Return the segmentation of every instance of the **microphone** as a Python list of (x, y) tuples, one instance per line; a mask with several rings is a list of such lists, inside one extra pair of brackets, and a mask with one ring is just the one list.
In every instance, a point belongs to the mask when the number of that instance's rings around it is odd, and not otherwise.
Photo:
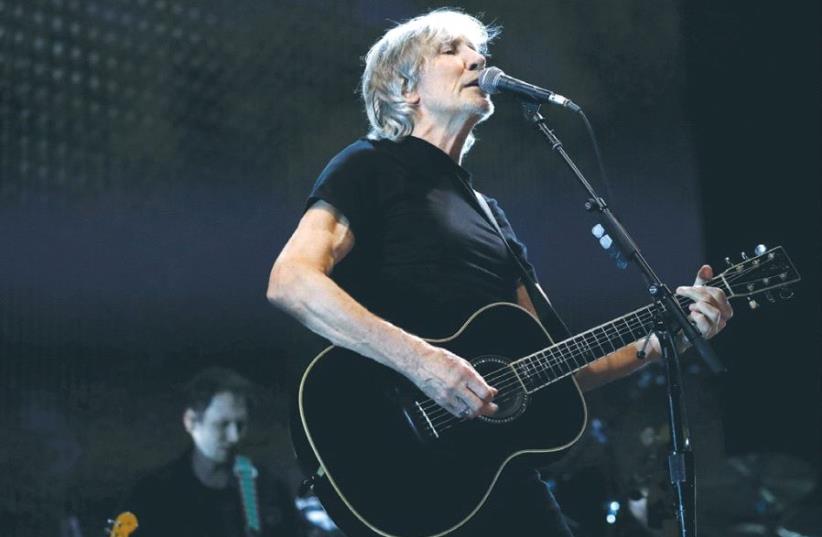
[(478, 80), (478, 85), (482, 91), (489, 95), (504, 92), (511, 93), (539, 103), (552, 103), (569, 109), (575, 112), (581, 112), (580, 107), (565, 97), (546, 89), (528, 83), (505, 74), (500, 68), (490, 67), (481, 71)]

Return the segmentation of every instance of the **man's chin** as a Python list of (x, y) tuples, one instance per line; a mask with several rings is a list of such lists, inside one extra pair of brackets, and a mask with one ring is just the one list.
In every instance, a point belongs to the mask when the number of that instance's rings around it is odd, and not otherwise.
[(483, 105), (479, 105), (474, 109), (475, 113), (479, 118), (478, 123), (482, 122), (486, 120), (491, 117), (494, 112), (494, 105), (490, 98), (486, 98)]
[(211, 454), (212, 456), (210, 457), (213, 462), (220, 464), (224, 464), (232, 461), (234, 454), (234, 450), (228, 448), (224, 449), (217, 450)]

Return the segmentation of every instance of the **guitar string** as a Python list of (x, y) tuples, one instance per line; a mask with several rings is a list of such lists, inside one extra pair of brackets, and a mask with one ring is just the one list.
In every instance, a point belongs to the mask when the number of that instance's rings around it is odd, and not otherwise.
[[(533, 384), (534, 379), (539, 381), (536, 390), (582, 368), (579, 358), (587, 365), (586, 355), (592, 355), (591, 362), (614, 351), (608, 351), (602, 343), (605, 339), (588, 340), (582, 339), (582, 345), (576, 338), (558, 344), (544, 359), (531, 365), (532, 371), (527, 370), (519, 374), (511, 367), (506, 367), (506, 374), (498, 375), (490, 382), (498, 389), (498, 395), (494, 400), (496, 404), (501, 404), (512, 398), (517, 397), (522, 393), (520, 381)], [(445, 422), (441, 418), (447, 421), (452, 419), (453, 415), (443, 408), (439, 406), (429, 413), (429, 418), (435, 428)], [(631, 329), (620, 333), (636, 338), (635, 334), (645, 332), (643, 338), (649, 331), (647, 322), (640, 325), (634, 324), (630, 325), (626, 323)], [(617, 329), (602, 333), (609, 334), (613, 337)], [(599, 347), (600, 353), (594, 351), (593, 347)], [(612, 350), (616, 347), (611, 344)]]
[[(588, 333), (595, 334), (595, 329), (600, 328), (602, 332), (606, 334), (606, 338), (610, 339), (608, 342), (614, 350), (615, 348), (611, 341), (607, 331), (601, 329), (601, 326), (611, 326), (615, 329), (614, 333), (620, 334), (620, 332), (615, 323), (622, 319), (628, 327), (630, 335), (635, 338), (631, 326), (626, 320), (627, 317), (631, 315), (630, 313), (611, 323), (605, 323), (605, 324), (585, 332), (579, 336), (574, 337), (559, 343), (546, 350), (555, 349), (559, 351), (559, 355), (554, 359), (543, 360), (542, 364), (547, 364), (547, 368), (543, 365), (541, 371), (537, 370), (531, 374), (527, 374), (525, 378), (530, 378), (542, 374), (549, 378), (547, 382), (536, 388), (537, 389), (553, 382), (571, 373), (574, 370), (570, 369), (563, 374), (560, 368), (561, 373), (558, 377), (552, 378), (549, 376), (555, 374), (554, 367), (562, 363), (567, 367), (570, 362), (569, 358), (573, 359), (578, 368), (580, 363), (575, 359), (577, 354), (585, 359), (584, 355), (588, 352), (594, 354), (584, 335)], [(431, 415), (429, 418), (433, 417), (431, 426), (441, 425), (450, 420), (464, 421), (464, 419), (454, 416), (449, 412), (435, 403), (434, 406), (440, 408), (439, 412), (431, 411)], [(508, 374), (496, 375), (497, 380), (506, 376), (510, 379), (511, 377), (511, 373), (515, 373), (510, 363), (506, 366), (491, 373), (492, 375), (501, 371), (504, 371)], [(519, 396), (520, 392), (518, 390), (509, 397), (498, 398), (494, 400), (499, 403), (504, 401), (513, 397)], [(650, 313), (649, 308), (647, 307), (636, 311), (637, 312), (632, 312), (636, 318), (641, 318), (636, 314), (641, 311), (644, 317), (646, 313)], [(731, 275), (730, 280), (736, 280), (747, 271), (739, 271), (736, 273)], [(532, 355), (516, 361), (514, 363), (545, 353), (543, 350)], [(595, 346), (599, 346), (602, 351), (604, 348), (601, 344), (602, 340), (595, 338)], [(580, 338), (588, 349), (589, 350), (580, 350), (581, 348), (578, 342)], [(690, 300), (685, 297), (676, 297), (678, 302), (682, 301), (687, 303)], [(563, 343), (569, 352), (567, 357), (560, 347)], [(644, 330), (646, 325), (640, 319), (640, 326), (636, 328)], [(706, 283), (707, 286), (722, 278), (718, 277)], [(504, 392), (506, 387), (504, 384), (500, 387), (498, 387), (499, 392)], [(570, 343), (574, 343), (577, 351), (571, 350), (571, 349)], [(437, 419), (444, 415), (445, 415), (445, 420)], [(516, 386), (517, 380), (514, 376), (514, 383)], [(429, 410), (432, 405), (426, 405)], [(549, 371), (550, 367), (550, 375), (546, 375)], [(681, 302), (679, 306), (683, 306)], [(511, 386), (510, 382), (507, 386)], [(432, 422), (436, 420), (436, 424)], [(605, 353), (606, 355), (611, 353)], [(731, 290), (729, 286), (729, 291)]]
[[(563, 373), (562, 366), (570, 367), (572, 358), (574, 367), (581, 367), (580, 362), (576, 360), (576, 354), (583, 356), (589, 352), (597, 358), (613, 353), (617, 348), (610, 342), (618, 336), (626, 344), (621, 335), (630, 335), (632, 342), (648, 334), (646, 327), (653, 315), (640, 314), (639, 309), (632, 320), (625, 319), (624, 323), (628, 330), (618, 328), (613, 322), (595, 328), (545, 349), (518, 359), (486, 375), (487, 382), (499, 390), (506, 387), (497, 383), (510, 378), (529, 380), (545, 373), (554, 373), (558, 370)], [(612, 350), (608, 351), (604, 343), (608, 342)], [(592, 347), (599, 347), (600, 352), (596, 353)], [(519, 365), (523, 366), (518, 371), (513, 368)], [(587, 347), (583, 350), (580, 340)], [(423, 408), (433, 408), (431, 404)], [(636, 333), (642, 334), (637, 339)], [(639, 323), (634, 319), (639, 319)], [(585, 360), (585, 364), (590, 362)]]
[[(553, 367), (568, 363), (563, 352), (559, 347), (563, 345), (570, 349), (570, 343), (574, 343), (578, 350), (582, 348), (577, 344), (577, 340), (581, 339), (589, 349), (580, 353), (593, 352), (591, 342), (602, 351), (595, 359), (612, 353), (618, 349), (611, 342), (615, 335), (631, 335), (633, 341), (640, 339), (648, 334), (645, 327), (654, 316), (647, 308), (641, 308), (613, 322), (606, 323), (588, 330), (578, 335), (526, 356), (520, 358), (502, 367), (487, 374), (486, 379), (491, 385), (506, 377), (510, 378), (511, 374), (516, 375), (511, 366), (523, 361), (536, 358), (538, 361), (531, 366), (535, 368), (541, 367), (538, 371), (532, 372), (524, 371), (525, 378), (530, 378), (550, 369), (553, 373)], [(621, 331), (614, 323), (622, 319), (628, 327), (628, 331)], [(429, 399), (422, 406), (426, 410), (440, 405)], [(607, 351), (603, 343), (608, 342), (613, 350)], [(552, 352), (553, 348), (558, 351), (559, 356)], [(634, 335), (634, 331), (641, 334), (638, 338)], [(585, 338), (587, 334), (592, 335), (592, 339)], [(633, 315), (630, 321), (626, 319)], [(686, 302), (691, 299), (686, 299), (682, 302)], [(635, 320), (639, 319), (638, 325)], [(576, 361), (577, 366), (581, 365)]]
[[(609, 352), (605, 352), (595, 358), (594, 360), (612, 353), (618, 349), (611, 343), (614, 334), (618, 335), (621, 339), (622, 334), (630, 335), (634, 341), (646, 336), (650, 331), (649, 329), (638, 338), (634, 335), (627, 318), (633, 315), (635, 318), (639, 319), (639, 313), (642, 313), (644, 319), (640, 319), (640, 325), (636, 328), (639, 330), (645, 330), (646, 321), (652, 319), (653, 315), (650, 306), (646, 306), (625, 315), (611, 322), (600, 325), (571, 338), (558, 343), (548, 348), (541, 350), (512, 362), (501, 368), (493, 371), (488, 374), (488, 379), (497, 380), (503, 376), (494, 377), (494, 374), (502, 372), (508, 373), (512, 364), (532, 358), (550, 351), (556, 347), (565, 344), (567, 348), (570, 348), (569, 342), (573, 342), (578, 349), (580, 348), (576, 341), (582, 339), (583, 343), (593, 352), (588, 340), (584, 336), (589, 333), (594, 335), (597, 330), (606, 335), (604, 339), (597, 337), (593, 338), (594, 346), (599, 346), (602, 351), (606, 350), (602, 343), (607, 341), (614, 351)], [(553, 366), (557, 366), (563, 364), (567, 365), (568, 361), (562, 353), (561, 349), (558, 349), (560, 355), (554, 359), (549, 359), (542, 362), (538, 362), (537, 365), (545, 364), (549, 367), (543, 367), (542, 372), (551, 367), (553, 373)], [(629, 328), (628, 332), (620, 332), (620, 329), (616, 327), (616, 322), (623, 321)], [(425, 402), (424, 409), (429, 409), (440, 405), (429, 399)], [(682, 308), (692, 299), (686, 297), (676, 297)], [(705, 283), (707, 287), (721, 279), (719, 276)], [(527, 378), (534, 375), (526, 374)], [(609, 332), (608, 327), (614, 328)], [(583, 350), (580, 356), (586, 352)], [(540, 374), (539, 370), (534, 374)], [(578, 367), (579, 363), (575, 361)], [(738, 279), (738, 275), (737, 277), (732, 279)], [(426, 404), (430, 402), (434, 404)], [(545, 359), (545, 356), (540, 357)], [(570, 357), (575, 359), (575, 356)]]
[[(524, 381), (543, 375), (547, 380), (535, 389), (538, 389), (552, 383), (582, 368), (576, 358), (581, 357), (586, 366), (590, 362), (586, 360), (585, 354), (590, 353), (596, 355), (589, 341), (585, 336), (589, 334), (593, 335), (593, 346), (606, 350), (602, 343), (606, 342), (616, 351), (616, 348), (612, 342), (615, 334), (624, 342), (622, 335), (628, 335), (635, 340), (647, 336), (650, 330), (645, 328), (653, 318), (653, 313), (648, 305), (611, 322), (601, 325), (528, 356), (519, 359), (489, 374), (490, 383), (497, 383), (501, 380), (508, 383), (497, 386), (500, 395), (512, 386), (518, 386), (520, 382), (516, 372), (513, 368), (513, 364), (537, 357), (542, 360), (531, 366), (536, 369), (531, 373), (526, 372)], [(444, 425), (450, 422), (468, 421), (464, 418), (458, 418), (429, 398), (423, 407), (433, 427), (439, 427), (442, 431)], [(728, 290), (732, 291), (730, 283), (759, 267), (753, 266), (746, 270), (740, 270), (725, 276), (728, 286)], [(520, 395), (521, 391), (517, 389), (512, 394), (494, 399), (498, 404)], [(693, 301), (686, 297), (675, 296), (681, 308)], [(718, 276), (705, 283), (707, 287), (722, 281), (722, 277)], [(623, 331), (615, 325), (621, 320), (629, 330)], [(627, 320), (632, 315), (639, 320), (639, 326), (633, 325), (634, 320)], [(638, 338), (634, 335), (634, 330), (645, 333)], [(596, 333), (597, 329), (606, 337), (602, 339)], [(613, 351), (596, 357), (592, 361), (612, 353)], [(580, 339), (587, 349), (582, 349), (579, 343)], [(558, 350), (558, 356), (553, 355), (552, 349)], [(556, 374), (555, 367), (561, 374), (552, 378)], [(571, 368), (571, 359), (577, 369)], [(566, 348), (565, 352), (560, 348), (563, 344)], [(562, 364), (568, 371), (562, 371)], [(767, 259), (764, 264), (773, 261)], [(572, 350), (571, 344), (577, 348)]]
[[(431, 427), (438, 427), (438, 433), (448, 429), (457, 423), (468, 421), (466, 418), (461, 418), (454, 416), (449, 412), (435, 403), (435, 404), (442, 411), (436, 413), (436, 418), (431, 419)], [(724, 278), (728, 283), (728, 290), (732, 292), (732, 287), (731, 282), (739, 279), (751, 271), (761, 267), (753, 266), (747, 270), (741, 270)], [(568, 358), (569, 357), (573, 359), (577, 366), (579, 365), (575, 358), (574, 353), (577, 351), (571, 351), (568, 357), (566, 357), (562, 353), (561, 349), (557, 349), (560, 351), (560, 356), (552, 362), (555, 366), (559, 363), (565, 363), (567, 366), (569, 362)], [(585, 332), (584, 333), (559, 343), (546, 350), (550, 350), (563, 344), (570, 350), (569, 342), (575, 343), (583, 335), (589, 332), (593, 333), (593, 331), (601, 327), (597, 327), (593, 329)], [(544, 383), (535, 389), (539, 389), (548, 385), (574, 372), (574, 370), (570, 369), (554, 378), (548, 378), (547, 382)], [(633, 313), (636, 314), (641, 311), (650, 313), (650, 307), (645, 307), (624, 316), (611, 323), (607, 323), (601, 326), (605, 326), (610, 325), (616, 327), (614, 323), (620, 320), (624, 320)], [(507, 397), (503, 396), (503, 398), (495, 398), (495, 402), (499, 403), (504, 402), (520, 395), (521, 392), (517, 389), (514, 393)], [(680, 304), (680, 306), (685, 306), (682, 302), (686, 303), (692, 301), (686, 297), (675, 297)], [(722, 278), (720, 277), (715, 277), (704, 285), (709, 286)], [(584, 355), (587, 351), (582, 351), (578, 354), (584, 358)], [(585, 339), (582, 338), (583, 342), (589, 347), (589, 351), (591, 351), (590, 347)], [(627, 322), (625, 326), (629, 326), (629, 332), (633, 337), (633, 333), (630, 330), (630, 326)], [(544, 353), (544, 350), (533, 354), (532, 356)], [(498, 388), (500, 393), (504, 391), (505, 386), (502, 388)], [(548, 372), (548, 368), (543, 368), (543, 372)], [(550, 372), (551, 374), (555, 373), (552, 367)], [(764, 264), (768, 263), (773, 260), (766, 260)], [(576, 344), (578, 352), (581, 348)], [(644, 323), (639, 327), (644, 329)], [(523, 360), (522, 358), (512, 363)], [(514, 386), (518, 383), (515, 379)], [(597, 344), (601, 349), (605, 348)], [(513, 369), (507, 366), (505, 369)], [(444, 419), (438, 419), (444, 415)], [(511, 383), (507, 385), (510, 387)]]
[[(452, 415), (443, 409), (445, 416), (445, 420), (431, 420), (436, 422), (432, 424), (432, 427), (438, 427), (438, 432), (440, 433), (451, 428), (451, 427), (468, 419), (452, 417)], [(583, 357), (588, 351), (593, 353), (590, 347), (584, 339), (582, 340), (588, 348), (588, 350), (582, 350), (580, 346), (577, 343), (576, 339), (572, 342), (576, 345), (576, 350), (571, 350), (571, 346), (567, 342), (563, 342), (567, 349), (571, 351), (569, 356), (578, 367), (579, 363), (575, 358), (574, 354), (576, 353)], [(536, 390), (546, 386), (574, 372), (574, 370), (569, 368), (568, 370), (564, 372), (560, 369), (560, 375), (553, 378), (549, 376), (547, 381), (534, 389)], [(521, 395), (521, 391), (519, 389), (515, 390), (509, 397), (505, 395), (505, 388), (500, 389), (500, 393), (503, 393), (503, 398), (498, 397), (494, 401), (500, 403)], [(563, 356), (560, 348), (561, 359), (567, 364), (571, 361), (567, 357)], [(626, 323), (629, 328), (629, 332), (633, 337), (633, 332), (630, 328), (630, 324)], [(551, 369), (550, 374), (554, 374), (556, 373), (552, 367)], [(735, 280), (739, 278), (731, 278)], [(536, 374), (540, 374), (538, 371)]]
[[(621, 338), (622, 333), (616, 326), (616, 322), (623, 321), (629, 328), (628, 334), (633, 338), (637, 339), (632, 330), (630, 324), (626, 320), (629, 316), (634, 315), (634, 317), (638, 318), (637, 312), (643, 312), (641, 313), (649, 312), (650, 307), (644, 307), (632, 312), (631, 312), (613, 321), (599, 326), (589, 330), (562, 342), (556, 344), (555, 346), (558, 347), (564, 343), (568, 347), (570, 348), (568, 342), (573, 342), (578, 349), (577, 339), (582, 339), (583, 343), (591, 350), (587, 340), (584, 336), (588, 333), (595, 334), (596, 329), (598, 329), (607, 336), (604, 340), (599, 339), (598, 337), (594, 339), (595, 346), (599, 346), (601, 350), (605, 350), (604, 346), (600, 345), (602, 341), (607, 341), (615, 351), (616, 349), (611, 342), (613, 333), (617, 335)], [(551, 368), (562, 363), (567, 363), (560, 349), (560, 355), (557, 359), (544, 361)], [(488, 374), (488, 379), (493, 379), (493, 374), (505, 371), (507, 373), (510, 368), (511, 364), (507, 364), (505, 367), (495, 370)], [(551, 351), (549, 350), (555, 347), (553, 346), (543, 350), (522, 358), (512, 363), (525, 360), (536, 356), (540, 354), (544, 354), (545, 351)], [(712, 279), (704, 285), (709, 286), (721, 280), (721, 275)], [(425, 408), (427, 409), (435, 406), (439, 406), (438, 404), (429, 399), (426, 403), (430, 402), (434, 405), (426, 404)], [(679, 301), (686, 302), (691, 299), (684, 297), (674, 297)], [(731, 275), (731, 279), (738, 279), (738, 275), (743, 272), (741, 271)], [(644, 330), (645, 323), (640, 320), (640, 325), (638, 329)], [(614, 327), (614, 331), (609, 332), (607, 327)], [(605, 352), (600, 356), (604, 356), (611, 353)], [(640, 337), (640, 338), (646, 336), (647, 332)], [(679, 306), (685, 306), (681, 302)], [(579, 363), (575, 361), (578, 367)], [(535, 374), (539, 374), (538, 370)], [(543, 368), (544, 370), (548, 368)]]
[[(499, 404), (521, 395), (519, 376), (511, 365), (534, 357), (543, 358), (534, 365), (534, 373), (525, 373), (523, 381), (535, 379), (542, 381), (539, 386), (534, 387), (534, 391), (546, 386), (582, 368), (590, 363), (615, 352), (617, 348), (612, 342), (617, 334), (625, 345), (622, 335), (630, 335), (633, 341), (647, 336), (651, 331), (648, 325), (652, 324), (653, 314), (649, 306), (630, 313), (612, 322), (606, 323), (533, 354), (519, 359), (504, 367), (491, 373), (488, 378), (501, 371), (491, 383), (496, 385), (499, 394), (493, 401)], [(434, 403), (435, 408), (427, 415), (434, 428), (452, 420), (465, 421), (465, 418), (456, 417), (444, 408)], [(693, 300), (686, 297), (675, 297), (682, 308)], [(615, 324), (621, 320), (629, 330), (620, 329)], [(607, 342), (613, 350), (608, 352), (602, 342)], [(587, 333), (595, 336), (592, 341), (586, 338)], [(632, 316), (640, 321), (638, 326), (633, 319), (627, 320)], [(518, 388), (511, 393), (507, 389), (513, 386)], [(599, 347), (601, 353), (596, 353), (592, 347)], [(589, 361), (585, 355), (590, 353), (593, 358)], [(508, 382), (505, 384), (497, 384), (500, 379)], [(597, 337), (597, 330), (606, 338)], [(635, 330), (642, 334), (638, 339), (635, 334)], [(582, 358), (584, 365), (580, 365), (578, 357)]]
[[(585, 355), (590, 353), (595, 356), (592, 361), (613, 353), (617, 348), (611, 344), (613, 351), (607, 351), (602, 342), (611, 342), (615, 334), (635, 336), (635, 332), (641, 333), (649, 323), (645, 322), (639, 325), (634, 324), (631, 329), (621, 332), (614, 325), (612, 330), (601, 329), (605, 337), (586, 341), (581, 335), (559, 343), (549, 348), (556, 351), (547, 350), (521, 358), (487, 375), (489, 383), (498, 389), (498, 395), (493, 401), (498, 404), (520, 395), (520, 379), (526, 382), (535, 378), (541, 381), (540, 376), (547, 377), (540, 387), (551, 383), (583, 367), (576, 358), (580, 356), (586, 365), (591, 362), (585, 360)], [(435, 403), (426, 407), (433, 410), (427, 413), (435, 428), (445, 422), (439, 419), (445, 417), (447, 421), (455, 416), (441, 406)], [(518, 375), (512, 366), (530, 358), (541, 359), (532, 365), (533, 372), (526, 371)], [(587, 349), (583, 349), (576, 341), (581, 338)], [(595, 352), (592, 347), (600, 347), (601, 355)], [(518, 388), (512, 393), (507, 390), (512, 387)], [(652, 319), (652, 315), (647, 315), (646, 320)], [(589, 332), (594, 334), (598, 327)], [(639, 337), (645, 337), (650, 330)], [(564, 345), (566, 350), (560, 349)], [(540, 354), (546, 354), (540, 358)], [(626, 321), (626, 326), (630, 326)]]

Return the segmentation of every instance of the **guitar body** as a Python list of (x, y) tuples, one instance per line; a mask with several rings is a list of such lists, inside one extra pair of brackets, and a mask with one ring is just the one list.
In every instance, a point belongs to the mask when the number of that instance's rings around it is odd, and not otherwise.
[[(493, 416), (461, 421), (444, 411), (401, 375), (373, 361), (338, 347), (330, 347), (313, 360), (303, 375), (292, 430), (295, 449), (305, 474), (312, 476), (312, 487), (333, 519), (349, 537), (380, 535), (386, 537), (441, 537), (457, 531), (483, 507), (504, 467), (515, 457), (562, 452), (580, 437), (588, 420), (585, 402), (571, 373), (650, 333), (664, 310), (653, 304), (559, 342), (552, 342), (543, 327), (525, 310), (513, 304), (497, 303), (478, 310), (453, 337), (431, 341), (470, 361), (487, 382), (500, 391), (494, 399), (500, 410)], [(778, 289), (782, 298), (793, 295), (788, 286), (801, 278), (781, 246), (762, 252), (758, 246), (756, 257), (744, 259), (704, 284), (721, 289), (729, 298), (750, 297)], [(675, 299), (684, 312), (692, 301), (684, 296)]]
[(572, 374), (535, 393), (529, 393), (508, 363), (541, 350), (552, 343), (543, 327), (526, 310), (511, 304), (492, 304), (476, 312), (454, 336), (433, 342), (470, 361), (492, 386), (499, 387), (492, 378), (506, 372), (498, 382), (507, 386), (508, 398), (496, 397), (501, 408), (495, 416), (464, 421), (447, 414), (404, 377), (379, 363), (338, 347), (330, 347), (315, 358), (304, 373), (300, 387), (298, 411), (292, 433), (298, 458), (309, 476), (321, 469), (322, 478), (315, 482), (315, 490), (327, 511), (343, 531), (359, 535), (365, 528), (379, 535), (395, 537), (431, 537), (445, 535), (460, 527), (482, 508), (505, 465), (514, 458), (533, 453), (558, 453), (573, 444), (585, 429), (587, 414), (584, 400)]

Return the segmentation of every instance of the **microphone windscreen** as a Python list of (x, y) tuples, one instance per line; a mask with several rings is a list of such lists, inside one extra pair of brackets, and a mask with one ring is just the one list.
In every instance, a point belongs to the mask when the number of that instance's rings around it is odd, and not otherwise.
[(501, 69), (494, 67), (489, 67), (481, 71), (478, 80), (478, 87), (485, 93), (491, 95), (499, 92), (498, 84), (500, 77), (504, 75), (504, 73)]

